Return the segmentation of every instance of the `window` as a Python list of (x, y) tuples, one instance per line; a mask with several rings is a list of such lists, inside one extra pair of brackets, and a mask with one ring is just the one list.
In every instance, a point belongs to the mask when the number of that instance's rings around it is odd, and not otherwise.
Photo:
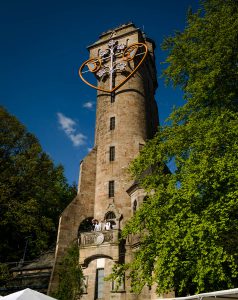
[(109, 197), (114, 197), (114, 181), (109, 181)]
[(137, 202), (136, 199), (133, 203), (133, 213), (134, 215), (137, 209)]
[(93, 217), (89, 217), (85, 219), (80, 223), (78, 231), (78, 233), (83, 232), (93, 231), (92, 230), (92, 223)]
[(110, 130), (114, 130), (115, 128), (115, 117), (111, 117), (110, 120)]
[(96, 270), (96, 278), (95, 295), (95, 299), (102, 299), (103, 297), (104, 281), (104, 269), (100, 269), (102, 268)]
[(111, 94), (111, 103), (114, 103), (115, 101), (115, 93), (113, 91)]
[(115, 146), (111, 146), (109, 150), (109, 161), (114, 161), (115, 159)]
[(105, 218), (107, 220), (111, 220), (116, 219), (116, 216), (114, 212), (112, 211), (110, 211), (106, 213)]
[(117, 228), (116, 217), (115, 213), (112, 211), (110, 211), (106, 213), (105, 216), (106, 224), (110, 223), (110, 228), (105, 227), (107, 228), (105, 228), (106, 230), (115, 229)]

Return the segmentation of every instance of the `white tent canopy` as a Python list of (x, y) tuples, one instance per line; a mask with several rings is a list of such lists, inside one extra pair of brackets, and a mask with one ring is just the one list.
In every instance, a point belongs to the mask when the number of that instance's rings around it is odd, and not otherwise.
[[(224, 290), (206, 293), (197, 294), (192, 296), (181, 297), (171, 298), (166, 298), (166, 300), (216, 300), (214, 299), (221, 300), (238, 300), (238, 288), (233, 288), (235, 289)], [(159, 297), (158, 299), (160, 299)]]
[(21, 291), (16, 292), (6, 296), (2, 297), (3, 300), (56, 300), (56, 299), (46, 295), (38, 292), (28, 288)]

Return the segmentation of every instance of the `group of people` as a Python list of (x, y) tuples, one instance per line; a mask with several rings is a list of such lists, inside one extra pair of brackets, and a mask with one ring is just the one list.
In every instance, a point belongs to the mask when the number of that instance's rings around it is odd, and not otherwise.
[(113, 227), (110, 221), (105, 221), (103, 220), (99, 222), (98, 220), (94, 219), (92, 221), (92, 230), (95, 231), (100, 231), (113, 229)]

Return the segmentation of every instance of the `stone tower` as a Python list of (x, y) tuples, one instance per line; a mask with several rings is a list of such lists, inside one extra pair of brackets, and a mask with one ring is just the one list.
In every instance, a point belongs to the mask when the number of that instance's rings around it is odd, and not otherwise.
[[(98, 41), (88, 47), (92, 71), (99, 69), (101, 63), (109, 52), (108, 48), (118, 44), (118, 53), (123, 53), (124, 49), (134, 45), (130, 53), (131, 57), (121, 60), (122, 64), (118, 64), (118, 71), (112, 76), (104, 76), (102, 71), (96, 73), (97, 83), (97, 101), (95, 143), (93, 150), (84, 158), (80, 165), (80, 173), (78, 193), (76, 197), (63, 212), (60, 219), (57, 242), (55, 266), (51, 278), (49, 291), (53, 291), (57, 286), (58, 279), (56, 270), (60, 260), (71, 241), (79, 239), (80, 263), (83, 268), (85, 279), (85, 292), (82, 299), (92, 300), (97, 299), (156, 299), (153, 289), (144, 288), (142, 294), (136, 295), (130, 292), (130, 283), (126, 281), (120, 285), (119, 289), (115, 290), (115, 282), (106, 281), (102, 279), (111, 273), (112, 266), (119, 262), (126, 262), (130, 260), (139, 242), (135, 237), (127, 241), (119, 241), (120, 231), (128, 220), (143, 201), (145, 194), (131, 179), (128, 172), (128, 166), (137, 155), (147, 139), (153, 137), (158, 125), (158, 116), (157, 107), (154, 96), (157, 85), (154, 52), (154, 42), (146, 37), (134, 24), (130, 23), (104, 33), (100, 36)], [(138, 50), (141, 43), (146, 45), (148, 52), (142, 63), (140, 64), (142, 53)], [(98, 231), (92, 231), (92, 224), (95, 220), (102, 221), (101, 228), (97, 227)], [(119, 84), (119, 88), (112, 92), (108, 92), (108, 87), (111, 83), (111, 89)], [(111, 63), (117, 63), (117, 57), (111, 59)], [(110, 224), (110, 228), (105, 228), (105, 223)], [(132, 72), (136, 67), (136, 72)]]

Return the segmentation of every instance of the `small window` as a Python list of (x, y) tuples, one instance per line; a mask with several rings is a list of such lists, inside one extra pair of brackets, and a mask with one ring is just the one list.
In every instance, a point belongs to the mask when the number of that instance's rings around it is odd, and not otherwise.
[(109, 181), (109, 198), (112, 197), (114, 197), (114, 181)]
[(114, 161), (115, 159), (115, 146), (111, 146), (109, 150), (109, 161)]
[(111, 103), (114, 103), (115, 101), (115, 93), (113, 91), (111, 94)]
[(137, 202), (136, 199), (133, 203), (133, 213), (134, 215), (137, 209)]
[(111, 117), (110, 120), (110, 130), (114, 130), (115, 128), (115, 117)]
[(139, 151), (141, 151), (143, 149), (144, 145), (145, 144), (139, 143)]

